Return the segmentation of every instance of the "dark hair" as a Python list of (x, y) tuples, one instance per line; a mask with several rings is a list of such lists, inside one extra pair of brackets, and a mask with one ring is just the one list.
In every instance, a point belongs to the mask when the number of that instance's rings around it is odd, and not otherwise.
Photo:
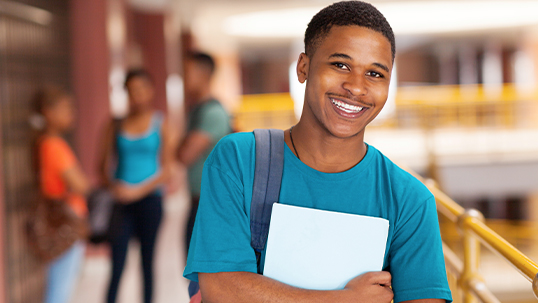
[(70, 95), (66, 90), (59, 86), (47, 86), (37, 91), (35, 95), (33, 100), (35, 112), (42, 115), (45, 109), (49, 108), (57, 104), (61, 100), (66, 97), (70, 97)]
[(126, 89), (128, 84), (132, 79), (137, 78), (142, 78), (148, 81), (152, 84), (154, 83), (152, 77), (148, 71), (144, 69), (140, 68), (136, 69), (132, 69), (128, 71), (125, 79), (124, 86)]
[(209, 71), (210, 75), (212, 75), (215, 69), (215, 62), (213, 58), (209, 54), (201, 52), (192, 52), (188, 54), (188, 59), (191, 60), (204, 67)]
[(392, 61), (396, 55), (394, 34), (390, 25), (383, 15), (371, 4), (360, 1), (341, 1), (333, 4), (319, 11), (310, 21), (306, 30), (304, 39), (305, 47), (305, 53), (310, 57), (313, 55), (316, 49), (322, 41), (328, 34), (330, 30), (333, 26), (344, 26), (355, 25), (367, 28), (379, 32), (388, 39), (391, 44)]

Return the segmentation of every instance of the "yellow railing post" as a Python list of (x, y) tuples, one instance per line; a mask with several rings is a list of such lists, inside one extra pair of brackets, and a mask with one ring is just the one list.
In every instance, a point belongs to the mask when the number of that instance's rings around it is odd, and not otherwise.
[(463, 271), (459, 283), (463, 293), (465, 303), (473, 303), (477, 302), (472, 290), (472, 285), (473, 281), (483, 281), (483, 278), (479, 275), (478, 271), (480, 260), (480, 243), (478, 239), (474, 237), (466, 225), (466, 220), (473, 218), (485, 221), (483, 216), (479, 211), (472, 209), (468, 209), (463, 214), (458, 217), (458, 226), (463, 235), (463, 248), (464, 252), (463, 265)]
[(534, 278), (532, 282), (532, 286), (533, 292), (536, 298), (538, 299), (538, 273), (537, 273)]

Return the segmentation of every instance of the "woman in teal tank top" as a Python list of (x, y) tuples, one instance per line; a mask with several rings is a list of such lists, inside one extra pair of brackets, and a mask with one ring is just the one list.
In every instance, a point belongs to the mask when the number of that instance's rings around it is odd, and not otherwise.
[(153, 263), (154, 249), (158, 231), (162, 216), (162, 186), (170, 177), (171, 171), (173, 143), (169, 134), (169, 129), (162, 113), (154, 110), (152, 104), (154, 94), (153, 83), (148, 73), (143, 70), (133, 70), (127, 74), (125, 85), (129, 95), (129, 113), (125, 119), (111, 122), (103, 139), (100, 167), (102, 182), (111, 188), (121, 209), (121, 219), (118, 225), (118, 230), (110, 241), (112, 254), (112, 273), (107, 298), (107, 303), (115, 303), (118, 289), (124, 265), (129, 241), (132, 236), (136, 236), (140, 243), (144, 282), (144, 303), (150, 303), (152, 299), (153, 287)]

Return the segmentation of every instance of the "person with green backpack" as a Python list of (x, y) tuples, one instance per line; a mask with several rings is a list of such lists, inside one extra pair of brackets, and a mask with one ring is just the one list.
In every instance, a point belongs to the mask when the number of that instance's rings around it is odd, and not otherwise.
[[(233, 134), (221, 139), (205, 163), (198, 211), (184, 275), (188, 280), (199, 281), (203, 303), (220, 302), (405, 302), (437, 303), (452, 301), (446, 274), (434, 197), (421, 182), (397, 166), (374, 147), (364, 142), (365, 127), (378, 115), (386, 102), (395, 56), (395, 41), (393, 31), (384, 16), (372, 5), (358, 0), (333, 3), (315, 15), (308, 25), (305, 35), (305, 52), (300, 54), (297, 66), (297, 79), (306, 85), (304, 105), (300, 121), (288, 130)], [(390, 221), (382, 270), (359, 274), (340, 289), (323, 290), (294, 287), (263, 275), (270, 206), (273, 202), (305, 208), (380, 218)]]

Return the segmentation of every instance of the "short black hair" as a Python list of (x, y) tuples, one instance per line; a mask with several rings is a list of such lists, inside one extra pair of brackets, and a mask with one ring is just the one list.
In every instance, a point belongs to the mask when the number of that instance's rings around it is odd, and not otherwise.
[(150, 73), (146, 70), (142, 68), (138, 68), (134, 69), (130, 69), (127, 73), (124, 84), (124, 86), (126, 89), (128, 84), (132, 79), (137, 78), (142, 78), (148, 81), (152, 84), (154, 84), (153, 78), (152, 77)]
[(316, 49), (322, 41), (328, 34), (330, 30), (333, 26), (344, 26), (355, 25), (367, 28), (379, 32), (388, 39), (391, 44), (392, 61), (395, 56), (395, 39), (393, 31), (390, 25), (383, 15), (371, 4), (360, 1), (341, 1), (333, 4), (319, 11), (310, 21), (306, 30), (304, 39), (305, 47), (305, 53), (310, 57), (313, 55)]
[(190, 52), (188, 56), (188, 60), (189, 59), (200, 65), (204, 67), (209, 71), (210, 75), (214, 74), (215, 66), (215, 62), (211, 55), (208, 54), (203, 52)]

